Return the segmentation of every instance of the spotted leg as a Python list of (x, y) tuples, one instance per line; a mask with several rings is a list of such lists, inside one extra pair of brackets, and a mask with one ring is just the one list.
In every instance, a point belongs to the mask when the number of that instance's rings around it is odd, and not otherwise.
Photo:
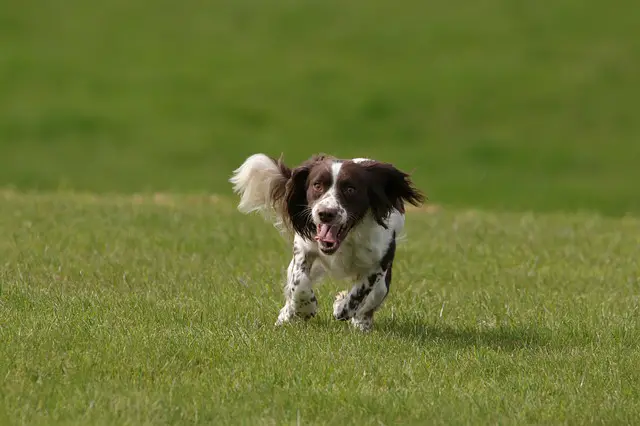
[(316, 256), (310, 253), (306, 253), (295, 244), (293, 256), (287, 271), (287, 280), (284, 291), (286, 301), (284, 306), (280, 311), (278, 318), (275, 325), (281, 325), (296, 318), (309, 319), (316, 315), (317, 307), (317, 299), (312, 289), (313, 283), (318, 278), (312, 275), (312, 267)]
[(391, 283), (393, 258), (395, 254), (395, 237), (391, 242), (388, 249), (379, 266), (364, 277), (359, 279), (349, 292), (341, 292), (337, 296), (333, 306), (334, 310), (333, 315), (338, 320), (350, 320), (353, 325), (360, 330), (367, 331), (372, 328), (374, 312), (379, 308), (386, 297)]
[(355, 327), (364, 331), (370, 330), (373, 324), (373, 314), (380, 306), (386, 297), (388, 290), (387, 276), (390, 284), (391, 272), (390, 266), (387, 270), (383, 270), (379, 269), (358, 282), (349, 292), (344, 291), (338, 294), (334, 303), (334, 317), (338, 320), (350, 320)]

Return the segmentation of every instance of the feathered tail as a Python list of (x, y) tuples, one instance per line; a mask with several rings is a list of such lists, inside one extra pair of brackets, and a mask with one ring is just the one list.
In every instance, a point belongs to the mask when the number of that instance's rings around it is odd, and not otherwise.
[(247, 158), (241, 166), (234, 171), (232, 176), (229, 180), (233, 185), (234, 192), (240, 195), (238, 210), (246, 214), (257, 211), (261, 213), (268, 219), (274, 222), (276, 226), (282, 225), (285, 212), (283, 200), (285, 196), (287, 182), (291, 176), (291, 170), (281, 160), (277, 160), (259, 152)]

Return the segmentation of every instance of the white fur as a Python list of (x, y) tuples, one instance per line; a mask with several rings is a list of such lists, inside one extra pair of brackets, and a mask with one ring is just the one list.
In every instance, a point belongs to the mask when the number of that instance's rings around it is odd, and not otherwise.
[(238, 210), (245, 214), (251, 212), (258, 211), (275, 222), (276, 225), (282, 223), (282, 216), (284, 212), (274, 210), (271, 200), (271, 190), (274, 184), (283, 179), (281, 172), (276, 163), (271, 158), (264, 154), (259, 153), (253, 155), (246, 159), (242, 165), (234, 171), (232, 176), (229, 180), (233, 185), (233, 189), (235, 193), (240, 195), (240, 201), (238, 205)]
[[(405, 215), (394, 209), (386, 220), (386, 228), (377, 223), (369, 211), (362, 221), (349, 232), (333, 255), (324, 254), (319, 248), (317, 241), (308, 240), (297, 234), (294, 235), (294, 255), (289, 266), (285, 288), (286, 305), (281, 309), (276, 325), (282, 324), (301, 316), (306, 319), (316, 315), (317, 301), (312, 287), (326, 274), (336, 278), (349, 278), (354, 280), (355, 284), (350, 293), (340, 293), (334, 303), (334, 316), (338, 319), (349, 319), (356, 328), (367, 330), (371, 328), (372, 318), (367, 313), (381, 304), (387, 293), (388, 289), (385, 283), (385, 276), (390, 271), (381, 269), (381, 260), (387, 252), (393, 239), (398, 239), (402, 233), (405, 221)], [(273, 185), (282, 183), (283, 177), (277, 164), (265, 154), (256, 154), (249, 157), (233, 174), (230, 181), (234, 186), (234, 191), (240, 195), (239, 210), (244, 213), (256, 211), (272, 214), (278, 223), (282, 223), (286, 212), (274, 211), (270, 197)], [(347, 221), (347, 211), (340, 204), (335, 183), (341, 168), (341, 162), (334, 162), (332, 166), (333, 182), (331, 187), (312, 209), (312, 216), (315, 222), (319, 224), (318, 207), (339, 209), (339, 220), (343, 223)], [(349, 298), (366, 287), (369, 293), (361, 302), (359, 307), (351, 308)], [(351, 161), (360, 162), (369, 160), (358, 158)]]
[(405, 220), (405, 215), (395, 210), (387, 219), (388, 229), (385, 229), (376, 222), (369, 213), (364, 220), (350, 231), (335, 254), (327, 255), (320, 251), (317, 242), (306, 240), (297, 234), (294, 238), (294, 244), (298, 244), (306, 252), (314, 253), (318, 258), (318, 262), (322, 272), (336, 279), (352, 278), (365, 273), (373, 268), (384, 255), (394, 234), (398, 237), (403, 231)]
[(312, 218), (316, 224), (320, 224), (319, 212), (326, 209), (334, 209), (338, 211), (338, 216), (336, 222), (342, 225), (346, 223), (348, 219), (346, 210), (339, 203), (336, 183), (342, 166), (342, 162), (333, 162), (332, 167), (332, 185), (320, 199), (315, 204), (312, 209)]

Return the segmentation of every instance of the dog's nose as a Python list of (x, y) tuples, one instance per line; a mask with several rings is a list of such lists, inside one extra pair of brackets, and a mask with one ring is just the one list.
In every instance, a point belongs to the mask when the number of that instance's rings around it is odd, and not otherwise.
[(319, 211), (318, 214), (320, 221), (324, 223), (329, 223), (333, 222), (336, 218), (338, 213), (338, 209), (326, 209)]

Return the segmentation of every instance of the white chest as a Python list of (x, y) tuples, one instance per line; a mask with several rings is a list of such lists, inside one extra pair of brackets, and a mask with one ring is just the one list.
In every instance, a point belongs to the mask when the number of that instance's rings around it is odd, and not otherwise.
[(372, 219), (367, 218), (357, 228), (353, 229), (337, 252), (332, 255), (326, 255), (318, 251), (314, 243), (307, 244), (308, 249), (318, 253), (317, 263), (327, 275), (337, 279), (352, 278), (368, 273), (373, 269), (375, 269), (386, 252), (392, 239), (401, 232), (404, 224), (404, 216), (399, 213), (393, 213), (389, 219), (388, 229), (383, 228)]

